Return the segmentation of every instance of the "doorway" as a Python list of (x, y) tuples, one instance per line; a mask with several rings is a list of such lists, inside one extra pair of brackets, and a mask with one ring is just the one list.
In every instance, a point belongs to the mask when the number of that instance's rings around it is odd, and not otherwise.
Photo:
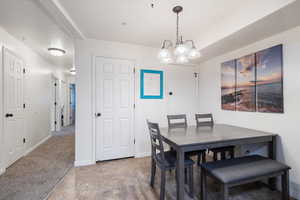
[(96, 149), (96, 160), (99, 161), (130, 157), (134, 156), (134, 79), (134, 62), (129, 60), (98, 57), (96, 57), (94, 69), (95, 75), (94, 83), (95, 93), (95, 127)]
[(75, 84), (70, 84), (70, 125), (74, 125), (75, 124), (76, 110), (76, 88)]

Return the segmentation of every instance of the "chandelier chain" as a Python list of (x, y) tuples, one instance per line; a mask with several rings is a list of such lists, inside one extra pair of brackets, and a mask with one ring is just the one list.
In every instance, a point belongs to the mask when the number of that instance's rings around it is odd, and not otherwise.
[(176, 27), (177, 25), (176, 32), (176, 44), (179, 44), (179, 13), (177, 13), (177, 20)]

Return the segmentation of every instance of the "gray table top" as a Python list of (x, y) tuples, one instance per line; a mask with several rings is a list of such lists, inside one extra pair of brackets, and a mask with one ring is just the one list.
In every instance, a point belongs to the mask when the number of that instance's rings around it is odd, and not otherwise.
[(247, 139), (261, 137), (275, 136), (278, 134), (271, 133), (250, 129), (234, 126), (222, 124), (216, 124), (212, 127), (202, 127), (196, 128), (196, 126), (190, 126), (187, 128), (177, 128), (173, 129), (163, 128), (160, 129), (162, 136), (166, 139), (180, 146), (181, 145), (205, 144), (217, 143), (229, 141)]

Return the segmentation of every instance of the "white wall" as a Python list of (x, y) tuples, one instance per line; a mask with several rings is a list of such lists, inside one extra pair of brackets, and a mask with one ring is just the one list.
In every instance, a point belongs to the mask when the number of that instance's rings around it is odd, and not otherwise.
[[(25, 152), (30, 150), (41, 141), (50, 135), (50, 120), (51, 78), (51, 74), (53, 74), (60, 79), (64, 79), (64, 76), (60, 68), (49, 63), (23, 43), (13, 37), (2, 28), (0, 26), (0, 63), (2, 62), (2, 45), (12, 51), (24, 60), (26, 64), (25, 86), (24, 90), (26, 107), (25, 113), (26, 117), (25, 132), (26, 141), (25, 148)], [(2, 64), (0, 64), (0, 95), (1, 93), (0, 104), (0, 114), (1, 118), (0, 129), (0, 169), (4, 170), (5, 166), (4, 160), (5, 154), (3, 147), (4, 140), (3, 123), (3, 115), (4, 117), (3, 108), (3, 69)]]
[[(75, 63), (77, 71), (76, 80), (77, 97), (76, 118), (76, 158), (75, 165), (85, 165), (95, 163), (93, 148), (94, 141), (93, 137), (92, 120), (94, 115), (92, 109), (92, 56), (99, 56), (119, 58), (130, 59), (135, 60), (136, 71), (135, 80), (136, 81), (135, 88), (136, 93), (135, 96), (136, 105), (135, 114), (136, 156), (142, 156), (149, 155), (150, 151), (149, 137), (146, 126), (146, 118), (159, 123), (162, 127), (167, 125), (166, 114), (184, 113), (188, 114), (189, 120), (192, 124), (194, 121), (193, 114), (197, 107), (196, 88), (196, 80), (194, 77), (195, 67), (181, 66), (162, 66), (156, 58), (158, 49), (135, 45), (105, 41), (87, 40), (77, 40), (75, 47)], [(143, 100), (139, 98), (139, 85), (140, 69), (153, 69), (157, 69), (164, 70), (165, 76), (165, 98), (161, 100)], [(168, 91), (172, 91), (175, 94), (172, 96), (168, 96)]]
[[(300, 137), (299, 133), (300, 115), (300, 26), (286, 32), (276, 35), (243, 48), (212, 59), (200, 65), (198, 69), (200, 74), (199, 81), (199, 111), (204, 113), (209, 112), (213, 113), (217, 123), (224, 123), (276, 133), (280, 135), (278, 142), (278, 158), (292, 167), (291, 174), (291, 188), (294, 196), (300, 198), (300, 161), (299, 157), (300, 149), (299, 145)], [(255, 112), (256, 113), (244, 112), (237, 112), (221, 110), (220, 64), (225, 61), (237, 58), (281, 43), (283, 44), (284, 84), (284, 114), (271, 114)]]

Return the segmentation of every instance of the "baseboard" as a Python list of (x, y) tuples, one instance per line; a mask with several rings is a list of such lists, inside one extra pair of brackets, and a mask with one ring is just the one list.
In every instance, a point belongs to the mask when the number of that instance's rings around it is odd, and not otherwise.
[(77, 167), (85, 166), (92, 165), (96, 164), (96, 162), (91, 160), (88, 160), (84, 161), (76, 161), (74, 162), (74, 166)]
[(27, 155), (34, 150), (43, 143), (49, 139), (52, 135), (49, 135), (43, 139), (35, 145), (27, 150), (24, 154), (25, 157)]
[(141, 158), (151, 156), (151, 152), (143, 152), (141, 153), (136, 153), (135, 157), (137, 158)]
[(290, 185), (290, 192), (291, 196), (297, 199), (300, 199), (300, 184), (294, 183), (296, 182), (291, 182)]

